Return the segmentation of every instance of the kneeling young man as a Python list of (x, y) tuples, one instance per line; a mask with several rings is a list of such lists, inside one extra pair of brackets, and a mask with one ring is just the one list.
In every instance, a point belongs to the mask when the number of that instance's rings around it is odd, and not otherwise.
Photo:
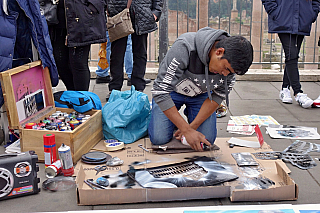
[[(250, 42), (242, 36), (231, 36), (225, 31), (205, 27), (196, 32), (185, 33), (178, 38), (167, 53), (159, 68), (158, 75), (154, 83), (152, 91), (153, 98), (152, 105), (151, 119), (148, 130), (151, 142), (156, 145), (162, 145), (171, 141), (173, 135), (180, 141), (183, 134), (185, 139), (194, 150), (202, 151), (201, 143), (209, 145), (213, 144), (216, 138), (217, 133), (216, 124), (216, 110), (224, 98), (228, 105), (228, 94), (235, 82), (235, 74), (241, 75), (245, 74), (251, 65), (253, 60), (253, 48)], [(188, 119), (187, 123), (178, 111), (182, 105), (186, 105), (184, 112)], [(178, 130), (174, 134), (175, 126)]]

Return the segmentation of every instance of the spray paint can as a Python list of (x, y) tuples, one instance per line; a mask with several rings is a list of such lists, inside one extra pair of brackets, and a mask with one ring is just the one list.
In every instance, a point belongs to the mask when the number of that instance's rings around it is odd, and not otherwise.
[[(190, 146), (190, 145), (187, 141), (184, 135), (183, 136), (182, 134), (181, 139), (182, 144), (189, 146)], [(208, 145), (202, 142), (200, 142), (201, 148), (204, 150), (208, 149), (210, 147)]]
[(62, 167), (62, 172), (64, 176), (70, 176), (74, 174), (74, 170), (72, 158), (71, 151), (70, 147), (62, 143), (62, 144), (58, 150), (59, 157), (61, 161)]
[(43, 135), (44, 147), (44, 153), (45, 163), (45, 167), (47, 167), (56, 161), (57, 161), (56, 146), (55, 139), (55, 135), (50, 133)]
[(62, 165), (60, 160), (55, 161), (53, 164), (49, 165), (46, 169), (45, 167), (45, 174), (47, 178), (53, 178), (60, 173), (62, 169)]

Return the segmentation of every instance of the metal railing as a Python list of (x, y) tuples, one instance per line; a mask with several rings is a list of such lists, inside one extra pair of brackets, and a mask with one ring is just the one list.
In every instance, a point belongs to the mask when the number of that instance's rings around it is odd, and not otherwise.
[[(153, 63), (157, 65), (163, 58), (170, 47), (177, 37), (186, 32), (194, 32), (203, 27), (208, 26), (217, 29), (222, 29), (233, 35), (241, 35), (247, 38), (253, 44), (254, 50), (254, 61), (251, 68), (271, 68), (271, 65), (278, 64), (282, 69), (284, 61), (284, 53), (279, 39), (277, 35), (268, 33), (267, 19), (267, 15), (261, 3), (261, 0), (166, 0), (164, 4), (162, 15), (159, 24), (159, 30), (149, 34), (148, 45), (148, 64)], [(318, 29), (318, 20), (313, 24), (310, 36), (305, 37), (300, 52), (299, 67), (307, 69), (317, 69), (319, 64)], [(93, 58), (91, 52), (90, 61), (98, 61), (98, 58)]]

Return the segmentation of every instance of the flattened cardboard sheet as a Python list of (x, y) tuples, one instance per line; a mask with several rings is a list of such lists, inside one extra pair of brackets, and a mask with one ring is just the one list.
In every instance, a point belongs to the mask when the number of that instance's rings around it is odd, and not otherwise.
[[(263, 143), (262, 148), (253, 148), (239, 147), (229, 148), (227, 141), (231, 138), (217, 138), (215, 144), (220, 147), (220, 150), (188, 153), (159, 155), (155, 153), (145, 151), (137, 146), (141, 144), (149, 150), (151, 150), (151, 141), (147, 138), (143, 138), (134, 143), (125, 145), (125, 149), (113, 152), (106, 152), (113, 157), (116, 156), (125, 161), (123, 165), (116, 167), (109, 167), (97, 175), (93, 165), (88, 165), (79, 161), (74, 169), (77, 175), (76, 179), (78, 186), (77, 192), (78, 200), (78, 205), (88, 205), (111, 204), (149, 202), (216, 198), (230, 197), (231, 201), (262, 201), (285, 200), (293, 200), (297, 199), (298, 193), (298, 187), (288, 175), (291, 172), (282, 160), (265, 160), (255, 159), (259, 164), (259, 170), (244, 171), (236, 165), (236, 161), (231, 155), (231, 153), (244, 152), (252, 152), (273, 151), (267, 143)], [(249, 190), (244, 188), (243, 180), (248, 179), (246, 176), (234, 181), (224, 183), (216, 186), (194, 187), (166, 188), (143, 188), (137, 184), (132, 185), (128, 184), (128, 179), (122, 174), (127, 172), (132, 165), (137, 169), (149, 168), (187, 161), (198, 156), (205, 156), (214, 159), (222, 165), (231, 168), (238, 175), (250, 175), (255, 176), (262, 175), (264, 179), (275, 183), (267, 189), (255, 189)], [(109, 174), (109, 181), (113, 188), (98, 190), (93, 190), (83, 182), (86, 179), (91, 178), (95, 179)], [(105, 150), (103, 141), (100, 141), (91, 151), (101, 151)], [(253, 141), (258, 141), (257, 137), (246, 137), (242, 139)]]

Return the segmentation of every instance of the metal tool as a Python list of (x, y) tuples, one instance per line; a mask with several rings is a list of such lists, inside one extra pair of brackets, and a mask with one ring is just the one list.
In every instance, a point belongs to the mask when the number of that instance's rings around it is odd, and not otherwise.
[(98, 172), (96, 172), (96, 176), (99, 172), (106, 170), (107, 166), (97, 166), (93, 168)]
[(147, 152), (151, 152), (149, 150), (142, 146), (144, 145), (140, 144), (137, 146)]
[(87, 179), (86, 181), (97, 189), (106, 189), (108, 188), (99, 184), (95, 183), (93, 179)]

